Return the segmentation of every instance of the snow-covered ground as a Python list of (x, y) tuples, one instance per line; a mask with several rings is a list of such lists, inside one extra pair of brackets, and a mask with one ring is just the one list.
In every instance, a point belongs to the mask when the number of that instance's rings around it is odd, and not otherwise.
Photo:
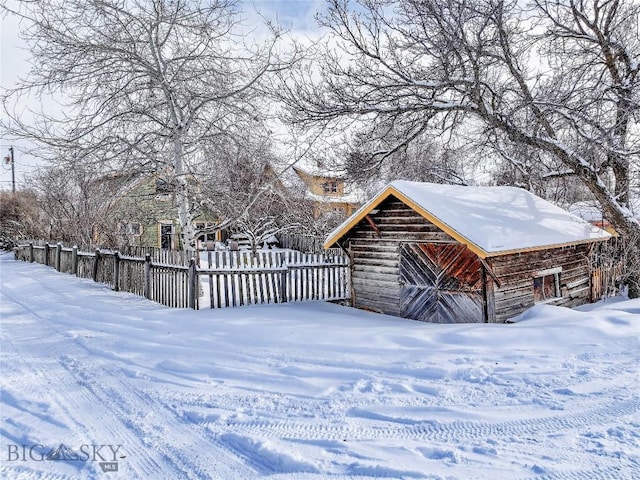
[(10, 479), (200, 479), (479, 478), (638, 479), (640, 463), (640, 300), (612, 302), (579, 312), (545, 305), (532, 309), (513, 325), (434, 325), (364, 312), (321, 302), (197, 311), (170, 309), (40, 265), (15, 262), (10, 254), (0, 257), (1, 291), (1, 365), (2, 369), (0, 477)]

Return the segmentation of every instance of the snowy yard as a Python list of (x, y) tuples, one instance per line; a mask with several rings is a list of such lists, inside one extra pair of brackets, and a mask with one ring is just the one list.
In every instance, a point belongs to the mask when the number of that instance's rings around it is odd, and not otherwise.
[(434, 325), (364, 312), (321, 302), (196, 311), (169, 309), (129, 294), (115, 293), (103, 285), (59, 273), (41, 265), (16, 262), (7, 254), (1, 256), (1, 365), (2, 369), (0, 477), (10, 479), (255, 479), (423, 478), (432, 479), (633, 479), (640, 469), (640, 301), (620, 301), (576, 311), (548, 306), (535, 307), (513, 325)]

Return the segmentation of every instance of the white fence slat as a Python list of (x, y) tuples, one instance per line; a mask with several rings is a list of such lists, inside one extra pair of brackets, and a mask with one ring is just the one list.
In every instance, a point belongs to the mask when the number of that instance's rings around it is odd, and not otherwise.
[[(234, 295), (234, 299), (235, 303), (234, 306), (238, 306), (242, 305), (241, 301), (240, 280), (240, 274), (234, 274), (233, 277)], [(232, 262), (231, 266), (234, 270), (239, 268), (239, 259), (240, 257), (239, 252), (235, 252), (232, 255)]]

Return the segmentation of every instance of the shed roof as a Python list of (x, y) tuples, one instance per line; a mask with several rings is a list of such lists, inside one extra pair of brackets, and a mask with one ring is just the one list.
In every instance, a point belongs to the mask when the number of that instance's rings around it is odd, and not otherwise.
[(388, 185), (327, 236), (324, 246), (328, 248), (348, 233), (350, 229), (390, 196), (394, 196), (474, 252), (482, 258), (499, 255), (552, 248), (609, 239), (610, 234), (555, 205), (523, 189), (505, 186), (493, 187), (476, 187), (434, 184), (397, 180)]

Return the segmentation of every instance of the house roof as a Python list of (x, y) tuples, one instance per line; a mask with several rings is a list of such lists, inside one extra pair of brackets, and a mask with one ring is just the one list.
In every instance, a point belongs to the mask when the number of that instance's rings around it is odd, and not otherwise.
[[(363, 202), (364, 198), (364, 194), (361, 189), (345, 181), (342, 175), (328, 170), (321, 170), (317, 169), (313, 171), (294, 165), (293, 170), (304, 185), (306, 192), (305, 196), (313, 201), (321, 203), (342, 203), (359, 204)], [(303, 177), (304, 175), (329, 180), (334, 180), (343, 182), (345, 192), (339, 195), (333, 193), (324, 195), (314, 194), (311, 189), (311, 185)]]
[(329, 248), (387, 198), (393, 195), (482, 258), (499, 255), (558, 247), (604, 240), (611, 236), (607, 232), (525, 190), (513, 187), (475, 187), (433, 184), (398, 180), (389, 184), (326, 237), (324, 247)]
[(311, 176), (335, 179), (343, 179), (345, 175), (345, 169), (337, 168), (333, 165), (321, 162), (306, 160), (300, 160), (292, 167), (297, 171)]

